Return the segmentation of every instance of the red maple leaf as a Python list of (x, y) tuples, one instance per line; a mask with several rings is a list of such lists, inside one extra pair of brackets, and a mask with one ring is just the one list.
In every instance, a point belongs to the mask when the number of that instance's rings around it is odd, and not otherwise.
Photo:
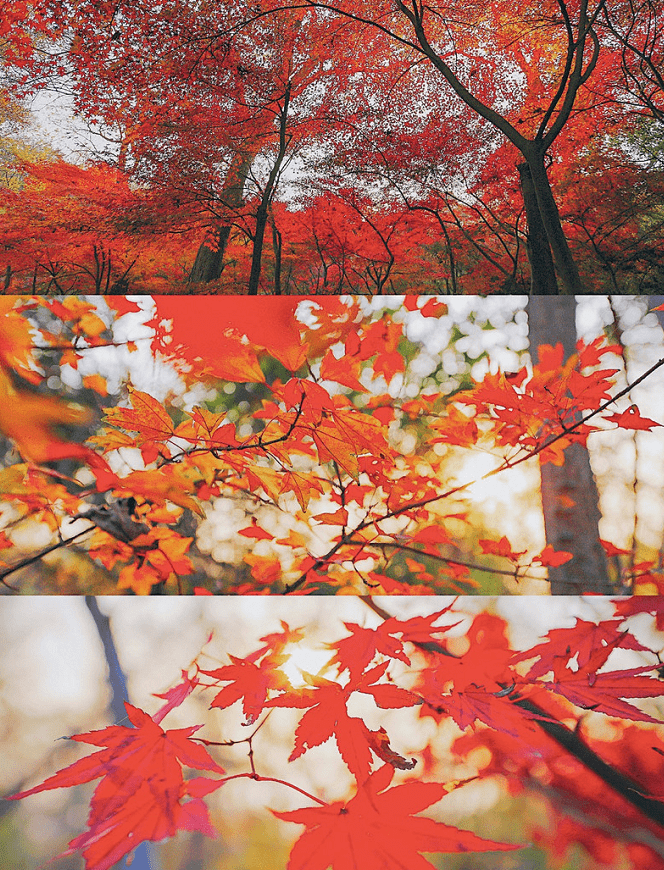
[(651, 419), (641, 416), (638, 406), (632, 405), (625, 411), (621, 413), (615, 413), (603, 418), (608, 422), (616, 423), (618, 427), (626, 429), (650, 431), (654, 427), (663, 425)]
[(353, 679), (345, 686), (321, 677), (304, 674), (304, 678), (315, 689), (288, 692), (269, 701), (266, 706), (309, 708), (302, 718), (296, 730), (294, 748), (288, 760), (293, 761), (309, 749), (322, 744), (334, 735), (341, 755), (353, 775), (361, 782), (369, 775), (372, 759), (370, 750), (374, 741), (372, 734), (362, 719), (349, 716), (347, 709), (347, 701), (354, 692), (369, 694), (380, 708), (399, 708), (419, 704), (419, 698), (409, 691), (390, 684), (376, 684), (386, 671), (390, 662), (386, 662)]
[(527, 674), (529, 678), (539, 677), (561, 665), (565, 666), (571, 659), (575, 659), (579, 668), (584, 668), (598, 649), (605, 649), (605, 644), (611, 644), (610, 650), (616, 646), (642, 651), (646, 649), (632, 635), (619, 631), (622, 620), (606, 620), (597, 624), (577, 618), (574, 626), (570, 628), (551, 629), (541, 643), (523, 652), (515, 654), (510, 664), (535, 658), (540, 659), (530, 667)]
[(365, 628), (353, 623), (343, 623), (352, 634), (328, 646), (337, 651), (330, 664), (338, 663), (341, 674), (345, 670), (349, 671), (352, 677), (359, 676), (375, 657), (378, 652), (389, 657), (397, 658), (407, 664), (411, 663), (403, 650), (401, 641), (391, 636), (389, 629), (385, 630), (386, 623), (382, 623), (377, 629)]
[(287, 660), (288, 656), (274, 655), (264, 658), (260, 664), (256, 664), (254, 660), (266, 651), (264, 647), (245, 659), (230, 656), (233, 663), (211, 671), (200, 672), (228, 684), (215, 697), (210, 706), (224, 708), (232, 706), (236, 701), (242, 699), (246, 723), (251, 724), (255, 722), (266, 704), (269, 691), (273, 689), (285, 689), (291, 686), (284, 672), (278, 670), (278, 666)]
[(154, 696), (165, 700), (166, 702), (152, 717), (153, 721), (158, 724), (161, 722), (168, 712), (176, 707), (180, 706), (199, 684), (197, 673), (190, 677), (187, 670), (182, 669), (181, 672), (182, 681), (177, 684), (164, 693), (154, 693)]
[(174, 835), (178, 829), (196, 830), (213, 835), (205, 805), (197, 795), (183, 804), (182, 799), (189, 795), (183, 776), (183, 766), (225, 774), (204, 748), (189, 739), (201, 726), (165, 731), (144, 711), (125, 702), (128, 718), (135, 727), (116, 725), (84, 734), (74, 735), (71, 739), (107, 748), (75, 762), (31, 789), (12, 795), (10, 799), (19, 799), (50, 789), (73, 786), (102, 778), (93, 795), (87, 831), (71, 841), (65, 856), (82, 849), (87, 870), (108, 870), (144, 840), (157, 841)]
[(539, 562), (542, 566), (549, 567), (557, 567), (567, 562), (573, 558), (573, 554), (567, 551), (555, 551), (551, 545), (546, 545), (545, 547), (539, 555), (533, 558), (533, 562)]
[(646, 676), (647, 671), (653, 671), (654, 665), (616, 671), (596, 673), (606, 662), (611, 652), (622, 642), (621, 634), (610, 643), (595, 650), (589, 655), (585, 664), (574, 670), (568, 667), (564, 659), (553, 659), (553, 683), (541, 684), (565, 697), (574, 704), (585, 709), (592, 709), (610, 716), (655, 723), (661, 722), (623, 699), (628, 698), (660, 697), (662, 690), (661, 681), (655, 677)]
[(430, 819), (413, 816), (444, 797), (447, 791), (444, 785), (437, 783), (409, 782), (388, 789), (395, 771), (387, 763), (370, 776), (346, 804), (339, 802), (324, 807), (304, 808), (288, 812), (272, 812), (280, 819), (306, 825), (307, 829), (295, 843), (289, 859), (288, 870), (326, 870), (330, 866), (335, 870), (424, 870), (434, 866), (421, 856), (422, 852), (456, 852), (510, 850), (521, 847), (483, 839), (472, 833)]
[(517, 552), (513, 551), (510, 542), (504, 535), (499, 541), (484, 539), (478, 541), (483, 553), (501, 556), (514, 561), (518, 561), (519, 557), (523, 555), (527, 551), (521, 551)]

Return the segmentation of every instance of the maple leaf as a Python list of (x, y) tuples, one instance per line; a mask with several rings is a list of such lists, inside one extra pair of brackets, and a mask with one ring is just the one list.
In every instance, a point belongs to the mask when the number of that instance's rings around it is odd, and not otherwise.
[(604, 417), (605, 421), (616, 423), (618, 427), (626, 429), (650, 431), (654, 427), (658, 427), (663, 425), (646, 417), (642, 417), (637, 406), (632, 405), (625, 411), (621, 413), (615, 413)]
[(372, 733), (361, 719), (349, 716), (347, 708), (348, 699), (355, 691), (371, 695), (378, 706), (384, 708), (398, 708), (417, 705), (420, 701), (414, 694), (402, 688), (389, 684), (376, 684), (384, 674), (390, 662), (385, 662), (364, 673), (357, 675), (345, 686), (322, 677), (303, 674), (304, 680), (315, 689), (288, 692), (269, 701), (266, 706), (309, 708), (302, 718), (296, 730), (294, 748), (288, 760), (294, 760), (311, 748), (322, 744), (334, 735), (340, 752), (349, 769), (361, 783), (370, 773)]
[(210, 671), (200, 671), (204, 674), (222, 682), (230, 683), (220, 690), (211, 703), (211, 707), (227, 708), (242, 698), (246, 725), (255, 722), (266, 704), (269, 690), (284, 690), (291, 687), (288, 679), (282, 671), (278, 670), (278, 666), (286, 661), (288, 657), (276, 654), (265, 658), (259, 665), (254, 661), (263, 653), (264, 648), (243, 659), (231, 656), (232, 664)]
[(164, 693), (154, 693), (154, 696), (165, 700), (166, 702), (152, 717), (153, 721), (158, 724), (162, 721), (165, 716), (173, 709), (181, 705), (184, 701), (193, 691), (199, 683), (197, 673), (190, 677), (187, 670), (182, 669), (181, 672), (181, 682), (172, 687)]
[(633, 636), (619, 630), (621, 619), (606, 620), (596, 624), (577, 618), (574, 627), (553, 629), (544, 636), (545, 640), (525, 651), (515, 654), (511, 660), (512, 664), (534, 658), (539, 658), (531, 666), (527, 674), (529, 678), (542, 676), (552, 670), (560, 660), (567, 664), (571, 659), (575, 659), (579, 667), (585, 667), (597, 649), (603, 649), (608, 645), (617, 646), (642, 651), (647, 650)]
[(336, 382), (348, 387), (353, 390), (364, 392), (364, 387), (358, 379), (360, 372), (360, 361), (344, 356), (339, 359), (335, 358), (330, 349), (321, 362), (320, 374), (322, 379)]
[(391, 765), (386, 764), (373, 773), (360, 787), (354, 797), (345, 804), (340, 802), (322, 807), (304, 808), (286, 812), (273, 812), (279, 819), (305, 825), (307, 829), (296, 842), (290, 854), (287, 870), (327, 870), (330, 866), (335, 870), (423, 870), (435, 866), (421, 856), (422, 852), (457, 852), (511, 850), (521, 847), (483, 839), (470, 832), (415, 815), (443, 798), (447, 792), (446, 786), (438, 783), (408, 782), (388, 789), (395, 772)]
[(567, 562), (573, 558), (573, 554), (566, 551), (555, 551), (551, 545), (546, 545), (545, 547), (539, 555), (533, 558), (533, 562), (539, 562), (542, 566), (549, 567), (557, 567)]
[(66, 458), (87, 458), (93, 451), (75, 441), (66, 441), (58, 437), (56, 433), (57, 427), (63, 425), (83, 425), (89, 422), (92, 416), (90, 410), (63, 401), (54, 397), (39, 395), (16, 388), (5, 370), (0, 367), (0, 431), (14, 442), (24, 459), (40, 463)]
[(225, 773), (204, 748), (189, 739), (201, 726), (165, 731), (148, 714), (126, 702), (127, 717), (135, 728), (116, 725), (85, 734), (75, 735), (70, 739), (106, 748), (75, 762), (33, 788), (11, 796), (11, 799), (19, 799), (54, 788), (69, 787), (102, 778), (93, 795), (87, 831), (73, 840), (64, 856), (82, 849), (87, 870), (108, 870), (142, 841), (163, 839), (172, 836), (179, 829), (195, 829), (212, 833), (205, 806), (196, 799), (183, 804), (182, 799), (187, 796), (187, 787), (183, 777), (183, 766), (221, 774)]
[[(607, 661), (611, 652), (623, 642), (624, 633), (616, 635), (606, 645), (598, 647), (586, 654), (584, 663), (576, 669), (569, 668), (570, 661), (568, 653), (559, 657), (553, 656), (550, 661), (553, 679), (550, 683), (539, 683), (540, 686), (564, 696), (574, 704), (585, 709), (592, 709), (610, 716), (654, 723), (662, 721), (653, 717), (626, 701), (625, 698), (639, 698), (660, 697), (662, 692), (661, 680), (644, 675), (653, 671), (653, 665), (615, 671), (597, 672)], [(540, 669), (535, 665), (535, 674)]]
[(281, 482), (280, 492), (292, 492), (296, 498), (302, 510), (306, 509), (311, 498), (312, 492), (322, 493), (325, 490), (321, 481), (311, 475), (293, 471), (288, 471), (283, 474)]
[(129, 392), (132, 408), (105, 408), (106, 421), (119, 428), (136, 432), (139, 437), (137, 444), (156, 441), (166, 441), (173, 436), (174, 428), (172, 421), (162, 404), (147, 393), (138, 390), (130, 386)]
[(353, 623), (344, 623), (346, 629), (352, 634), (328, 646), (337, 651), (331, 660), (331, 664), (339, 664), (341, 674), (347, 669), (353, 677), (359, 676), (378, 653), (398, 659), (409, 665), (410, 661), (403, 650), (403, 646), (400, 640), (390, 636), (390, 630), (385, 628), (386, 623), (382, 623), (377, 629), (365, 628)]
[(513, 561), (518, 561), (519, 557), (524, 555), (525, 551), (516, 552), (512, 551), (511, 545), (507, 537), (503, 536), (499, 541), (484, 539), (478, 541), (483, 553), (501, 556)]
[(248, 538), (259, 540), (265, 539), (270, 540), (274, 540), (274, 535), (268, 532), (258, 525), (256, 518), (252, 518), (252, 522), (251, 526), (239, 530), (238, 534)]

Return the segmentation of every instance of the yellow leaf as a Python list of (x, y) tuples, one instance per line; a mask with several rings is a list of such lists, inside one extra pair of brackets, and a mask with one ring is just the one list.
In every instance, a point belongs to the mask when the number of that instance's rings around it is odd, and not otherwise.
[(282, 477), (281, 487), (280, 492), (293, 492), (298, 501), (302, 510), (306, 510), (308, 504), (311, 497), (312, 490), (320, 493), (324, 492), (322, 483), (311, 475), (294, 472), (286, 472)]
[(246, 474), (249, 484), (253, 491), (262, 487), (268, 496), (276, 501), (281, 490), (282, 479), (283, 475), (275, 470), (261, 466), (255, 466), (247, 470)]
[(138, 595), (150, 595), (153, 586), (161, 582), (161, 578), (149, 565), (145, 563), (139, 567), (137, 564), (133, 563), (124, 567), (120, 572), (118, 580), (118, 589), (131, 589)]

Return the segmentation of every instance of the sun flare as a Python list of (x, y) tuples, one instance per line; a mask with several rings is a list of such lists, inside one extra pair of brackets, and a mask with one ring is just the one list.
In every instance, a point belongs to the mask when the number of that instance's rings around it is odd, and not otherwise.
[(324, 671), (332, 655), (329, 650), (313, 648), (300, 643), (298, 644), (287, 644), (283, 652), (289, 658), (279, 667), (286, 675), (294, 688), (301, 688), (307, 685), (302, 673), (317, 675)]

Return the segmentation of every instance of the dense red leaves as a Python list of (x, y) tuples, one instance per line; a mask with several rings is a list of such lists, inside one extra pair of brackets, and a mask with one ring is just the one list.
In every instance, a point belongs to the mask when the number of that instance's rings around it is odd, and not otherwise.
[[(563, 348), (542, 346), (538, 350), (539, 361), (530, 374), (525, 366), (508, 377), (504, 374), (488, 375), (473, 390), (456, 398), (463, 404), (474, 406), (476, 414), (488, 418), (497, 443), (539, 453), (541, 463), (563, 464), (563, 448), (573, 442), (585, 443), (588, 434), (594, 430), (593, 424), (580, 421), (579, 416), (598, 410), (610, 397), (610, 386), (617, 369), (596, 369), (603, 355), (622, 352), (619, 347), (605, 345), (597, 338), (589, 346), (579, 341), (576, 354), (563, 363)], [(637, 413), (607, 415), (611, 422), (625, 423), (625, 428), (639, 428), (642, 420)], [(458, 426), (450, 432), (451, 443), (460, 443), (459, 434), (464, 431), (469, 442), (474, 436), (473, 429), (467, 426), (462, 431)], [(645, 428), (661, 424), (645, 420)], [(445, 441), (447, 437), (443, 433), (438, 440)], [(548, 437), (552, 442), (550, 447), (545, 443)]]
[(403, 621), (392, 618), (386, 620), (373, 630), (351, 623), (343, 623), (351, 635), (330, 645), (336, 652), (330, 662), (337, 664), (341, 673), (348, 670), (351, 681), (364, 671), (377, 654), (400, 660), (406, 664), (410, 664), (410, 660), (404, 649), (403, 643), (426, 643), (434, 640), (436, 635), (442, 635), (449, 629), (449, 625), (434, 627), (434, 623), (451, 609), (452, 605), (426, 617), (416, 617)]
[[(288, 295), (314, 293), (528, 292), (530, 275), (517, 163), (534, 152), (552, 157), (548, 176), (588, 291), (609, 292), (622, 285), (633, 292), (659, 286), (662, 246), (659, 174), (646, 166), (639, 147), (639, 122), (662, 115), (661, 42), (655, 4), (623, 4), (609, 11), (600, 4), (567, 4), (560, 16), (545, 4), (525, 3), (516, 10), (504, 0), (483, 7), (475, 3), (443, 17), (437, 3), (429, 13), (380, 2), (367, 10), (355, 0), (290, 9), (279, 3), (234, 2), (204, 8), (179, 0), (160, 6), (122, 0), (116, 4), (41, 2), (2, 4), (3, 52), (23, 90), (36, 89), (67, 73), (77, 114), (116, 143), (118, 168), (39, 165), (5, 216), (12, 291), (39, 289), (108, 291), (115, 282), (130, 281), (131, 290), (191, 290), (186, 278), (199, 253), (223, 241), (223, 267), (193, 278), (196, 289), (236, 293), (248, 290), (253, 262), (262, 257), (257, 282), (262, 292)], [(296, 155), (303, 158), (297, 185), (279, 184), (284, 165)], [(613, 146), (635, 136), (630, 149)]]
[[(614, 602), (615, 616), (595, 623), (577, 619), (575, 626), (551, 629), (540, 643), (516, 653), (508, 640), (508, 623), (490, 612), (474, 614), (466, 631), (459, 632), (459, 623), (468, 618), (455, 603), (429, 616), (382, 620), (376, 628), (347, 624), (347, 637), (325, 645), (336, 652), (319, 676), (304, 675), (304, 688), (293, 688), (283, 672), (290, 648), (307, 636), (286, 624), (261, 638), (255, 652), (213, 671), (200, 671), (196, 661), (173, 688), (157, 696), (166, 702), (153, 717), (127, 704), (131, 728), (118, 725), (73, 738), (105, 748), (77, 762), (15, 798), (103, 778), (92, 798), (88, 831), (73, 840), (67, 853), (82, 849), (88, 870), (106, 870), (142, 840), (160, 840), (182, 829), (212, 833), (203, 798), (239, 776), (261, 781), (252, 741), (261, 723), (248, 738), (226, 744), (249, 743), (250, 771), (223, 778), (182, 778), (185, 766), (223, 775), (223, 770), (193, 738), (197, 726), (164, 732), (158, 723), (195, 690), (215, 693), (210, 708), (227, 708), (242, 699), (247, 725), (267, 709), (277, 716), (280, 707), (302, 711), (290, 762), (335, 736), (336, 746), (357, 782), (353, 798), (321, 806), (275, 813), (279, 818), (307, 826), (290, 853), (289, 870), (391, 868), (421, 870), (431, 866), (421, 853), (481, 851), (516, 848), (415, 815), (439, 800), (451, 789), (439, 782), (422, 782), (422, 774), (391, 788), (395, 770), (410, 771), (425, 760), (427, 775), (434, 769), (435, 739), (410, 760), (399, 753), (384, 727), (371, 731), (364, 720), (347, 712), (354, 695), (370, 697), (379, 709), (402, 710), (400, 716), (425, 715), (467, 731), (453, 743), (453, 752), (461, 757), (481, 747), (479, 778), (501, 773), (513, 791), (531, 786), (547, 794), (559, 824), (535, 829), (533, 837), (562, 857), (571, 843), (582, 844), (599, 865), (615, 867), (623, 840), (638, 870), (662, 866), (651, 847), (650, 832), (658, 836), (663, 813), (645, 811), (660, 801), (664, 746), (657, 720), (624, 699), (662, 697), (662, 680), (646, 674), (659, 667), (658, 656), (633, 635), (626, 618), (637, 612), (657, 612), (657, 598)], [(610, 671), (612, 657), (621, 650), (637, 652), (655, 664)], [(460, 642), (468, 648), (462, 655), (455, 651)], [(625, 724), (625, 720), (640, 720), (644, 725)], [(268, 778), (289, 787), (288, 780)], [(447, 625), (434, 625), (445, 615)], [(376, 759), (384, 763), (371, 772)], [(399, 685), (405, 675), (409, 688)]]
[(126, 704), (127, 715), (134, 728), (117, 725), (86, 734), (76, 735), (71, 739), (106, 748), (76, 762), (48, 779), (40, 785), (11, 797), (16, 800), (49, 789), (72, 786), (102, 778), (92, 798), (87, 831), (72, 841), (65, 855), (82, 850), (88, 870), (108, 870), (142, 841), (163, 839), (174, 835), (178, 829), (198, 830), (208, 834), (212, 833), (206, 807), (200, 799), (195, 797), (187, 801), (187, 786), (183, 776), (183, 767), (189, 767), (223, 774), (224, 770), (214, 761), (205, 749), (189, 739), (201, 726), (165, 731), (148, 715), (130, 704)]
[[(102, 424), (83, 444), (74, 435), (66, 442), (59, 427), (90, 421), (92, 414), (47, 393), (41, 357), (32, 347), (35, 332), (44, 347), (60, 352), (59, 363), (77, 369), (86, 350), (114, 342), (116, 323), (141, 312), (125, 300), (107, 307), (76, 297), (6, 303), (0, 338), (0, 386), (13, 401), (2, 404), (0, 425), (26, 459), (42, 463), (65, 457), (76, 459), (92, 484), (80, 497), (64, 497), (47, 476), (40, 482), (38, 511), (32, 477), (29, 488), (18, 479), (27, 472), (8, 468), (2, 486), (19, 511), (44, 517), (51, 505), (50, 529), (58, 531), (58, 520), (86, 516), (100, 529), (90, 540), (90, 552), (110, 571), (119, 566), (119, 587), (143, 594), (166, 584), (181, 585), (195, 564), (188, 554), (194, 538), (181, 534), (187, 514), (206, 515), (205, 503), (222, 496), (241, 499), (250, 519), (238, 531), (241, 539), (261, 541), (261, 549), (240, 556), (247, 567), (238, 591), (345, 591), (386, 593), (467, 591), (475, 585), (457, 528), (470, 515), (457, 500), (472, 480), (456, 490), (444, 487), (446, 459), (435, 446), (494, 447), (497, 473), (509, 474), (512, 465), (537, 454), (542, 462), (563, 463), (568, 445), (584, 441), (605, 419), (631, 426), (637, 414), (596, 413), (614, 388), (614, 369), (597, 369), (603, 357), (616, 349), (593, 340), (562, 366), (562, 348), (541, 347), (539, 364), (510, 374), (492, 374), (452, 398), (433, 390), (396, 402), (388, 389), (407, 369), (412, 350), (405, 320), (396, 312), (361, 313), (359, 299), (276, 297), (267, 302), (157, 296), (148, 340), (157, 359), (167, 355), (188, 387), (216, 389), (214, 404), (188, 407), (126, 384), (117, 404), (105, 408)], [(479, 540), (482, 553), (508, 559), (517, 579), (529, 565), (556, 567), (570, 558), (546, 545), (539, 554), (518, 549), (505, 536)], [(634, 562), (623, 580), (642, 590), (657, 589), (662, 581), (652, 563)], [(265, 505), (294, 515), (295, 527), (280, 537), (259, 512)], [(430, 318), (446, 314), (443, 303), (408, 304)], [(94, 373), (81, 381), (87, 390), (108, 393), (105, 379)], [(247, 396), (232, 405), (220, 378), (241, 385), (229, 391)], [(139, 448), (143, 467), (129, 464), (125, 448)], [(414, 433), (416, 445), (403, 454), (400, 435)], [(40, 325), (44, 307), (57, 322), (49, 328)], [(93, 489), (108, 496), (104, 505), (89, 502)], [(134, 502), (133, 512), (123, 517), (115, 504)], [(409, 579), (394, 575), (403, 563)], [(281, 559), (284, 545), (293, 558)], [(131, 353), (136, 343), (122, 340)], [(37, 389), (23, 389), (21, 380)]]
[(383, 765), (364, 782), (350, 801), (327, 806), (274, 813), (280, 819), (306, 825), (307, 829), (293, 846), (287, 870), (326, 870), (330, 866), (335, 870), (422, 870), (435, 866), (421, 856), (421, 852), (452, 852), (508, 850), (520, 847), (483, 839), (470, 832), (414, 815), (442, 799), (447, 792), (446, 786), (436, 783), (411, 782), (389, 788), (395, 771), (390, 765)]

